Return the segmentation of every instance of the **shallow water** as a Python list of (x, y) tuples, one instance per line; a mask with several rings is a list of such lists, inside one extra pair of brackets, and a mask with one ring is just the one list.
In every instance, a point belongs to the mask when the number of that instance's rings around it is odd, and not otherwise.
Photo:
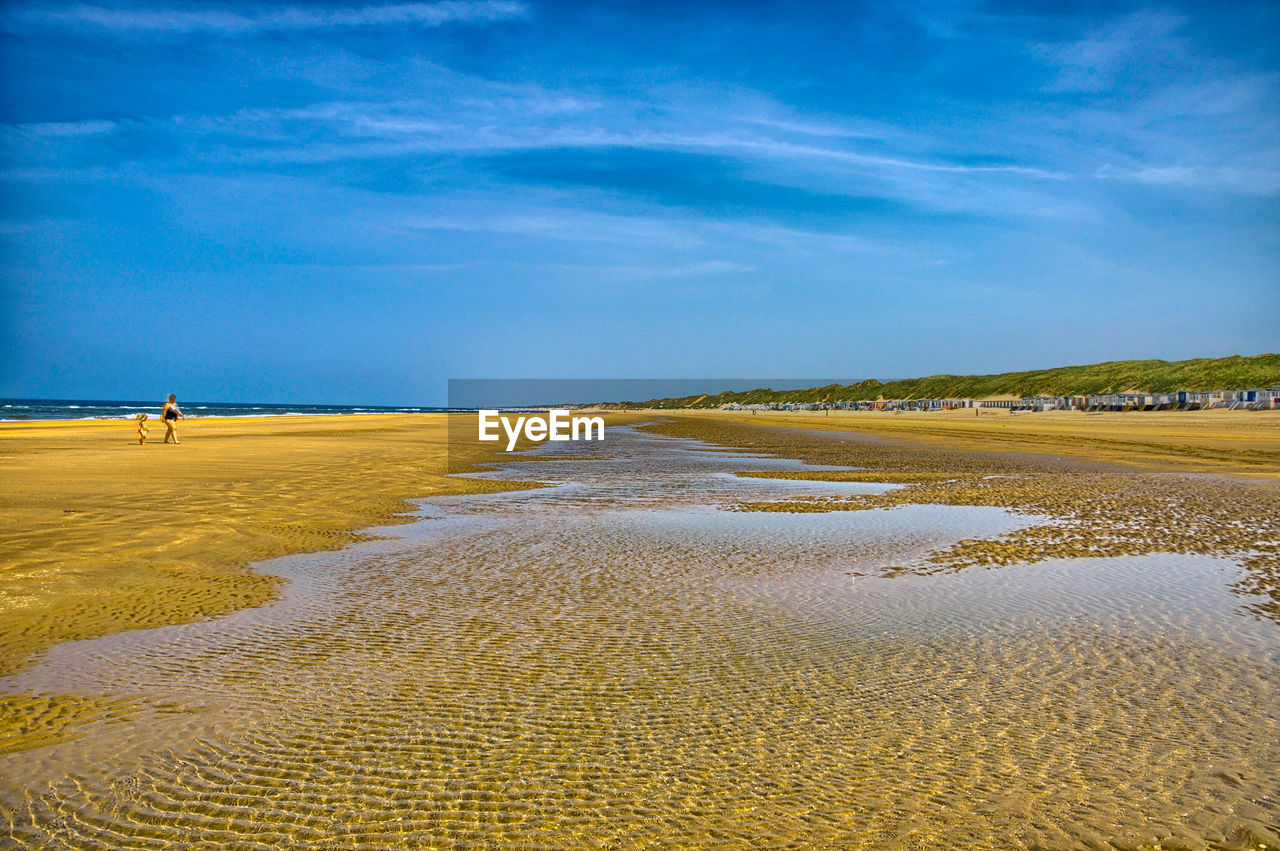
[(1240, 614), (1231, 561), (1183, 555), (1061, 562), (924, 577), (881, 575), (962, 538), (998, 534), (1035, 521), (993, 508), (910, 506), (892, 510), (796, 514), (726, 512), (715, 506), (742, 500), (879, 491), (886, 486), (736, 478), (737, 469), (797, 469), (800, 464), (730, 454), (620, 429), (609, 432), (610, 460), (574, 460), (573, 445), (555, 447), (558, 460), (516, 464), (517, 474), (563, 483), (544, 490), (442, 499), (422, 506), (426, 519), (342, 552), (279, 559), (262, 567), (294, 579), (280, 603), (213, 621), (62, 645), (40, 667), (0, 684), (6, 690), (106, 693), (137, 699), (139, 711), (125, 720), (95, 723), (76, 741), (0, 758), (0, 796), (18, 846), (163, 847), (194, 840), (239, 846), (712, 847), (1081, 847), (1091, 842), (1256, 845), (1274, 840), (1280, 821), (1280, 629)]

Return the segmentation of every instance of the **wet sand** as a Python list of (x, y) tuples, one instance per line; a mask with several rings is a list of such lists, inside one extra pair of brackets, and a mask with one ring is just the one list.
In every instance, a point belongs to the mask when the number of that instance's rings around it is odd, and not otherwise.
[[(74, 735), (0, 758), (0, 812), (20, 847), (164, 847), (200, 839), (244, 847), (706, 847), (710, 846), (1259, 848), (1280, 842), (1280, 808), (1271, 779), (1280, 773), (1280, 630), (1250, 583), (1266, 573), (1257, 548), (1274, 536), (1274, 489), (1265, 475), (1231, 480), (1221, 459), (1214, 477), (1183, 476), (881, 439), (734, 423), (699, 415), (619, 434), (606, 445), (558, 446), (504, 470), (442, 486), (481, 491), (552, 482), (536, 490), (428, 496), (416, 519), (328, 553), (292, 555), (255, 566), (283, 595), (274, 603), (215, 619), (64, 644), (0, 686), (13, 702), (54, 694), (46, 712), (77, 719)], [(354, 451), (341, 423), (304, 431), (320, 456)], [(384, 433), (389, 447), (429, 439), (409, 423)], [(325, 473), (359, 480), (348, 458)], [(1183, 526), (1198, 532), (1165, 544)]]
[(958, 412), (933, 415), (868, 414), (829, 418), (820, 414), (682, 414), (666, 417), (651, 431), (827, 465), (848, 465), (853, 471), (795, 473), (800, 477), (850, 481), (898, 481), (906, 485), (886, 495), (741, 502), (733, 509), (792, 513), (857, 510), (915, 504), (989, 505), (1044, 518), (1037, 526), (994, 538), (973, 536), (932, 554), (926, 561), (900, 566), (899, 572), (927, 573), (1033, 562), (1053, 558), (1085, 558), (1171, 552), (1229, 556), (1247, 569), (1237, 584), (1249, 611), (1280, 622), (1280, 438), (1280, 415), (1269, 412), (1229, 412), (1177, 414), (1113, 414), (1094, 419), (1078, 413), (1004, 415), (1010, 422)]

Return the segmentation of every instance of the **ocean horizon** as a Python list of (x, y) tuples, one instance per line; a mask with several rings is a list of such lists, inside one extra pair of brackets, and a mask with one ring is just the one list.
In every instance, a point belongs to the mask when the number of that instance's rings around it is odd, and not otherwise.
[[(163, 399), (152, 401), (0, 398), (0, 422), (64, 420), (133, 419), (141, 412), (158, 417), (163, 405)], [(332, 405), (322, 404), (218, 402), (180, 402), (180, 406), (186, 417), (255, 417), (350, 414), (438, 413), (450, 410), (444, 407), (422, 406)]]

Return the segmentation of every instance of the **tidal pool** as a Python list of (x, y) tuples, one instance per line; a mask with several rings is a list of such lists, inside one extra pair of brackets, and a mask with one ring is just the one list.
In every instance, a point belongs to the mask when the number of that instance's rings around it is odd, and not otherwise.
[(0, 757), (0, 798), (14, 844), (21, 847), (134, 848), (206, 843), (237, 847), (1091, 847), (1259, 847), (1280, 841), (1280, 627), (1241, 613), (1232, 561), (1185, 554), (1062, 561), (923, 577), (883, 575), (963, 538), (996, 535), (1036, 521), (989, 507), (908, 506), (892, 510), (796, 514), (720, 511), (734, 501), (880, 491), (885, 485), (739, 478), (733, 470), (796, 470), (800, 466), (617, 429), (579, 461), (571, 444), (500, 473), (559, 482), (542, 490), (441, 499), (422, 505), (423, 519), (341, 552), (283, 558), (260, 567), (292, 578), (284, 600), (217, 620), (62, 645), (36, 668), (0, 683), (6, 691), (108, 694), (135, 702), (127, 718), (87, 725), (77, 740)]

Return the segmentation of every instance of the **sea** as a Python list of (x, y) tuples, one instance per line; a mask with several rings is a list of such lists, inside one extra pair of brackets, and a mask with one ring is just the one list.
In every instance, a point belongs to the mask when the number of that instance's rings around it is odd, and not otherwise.
[[(133, 419), (139, 412), (159, 416), (164, 400), (142, 401), (108, 400), (26, 399), (2, 398), (0, 402), (0, 421), (107, 419)], [(422, 406), (360, 406), (338, 405), (205, 402), (190, 402), (179, 400), (180, 408), (187, 417), (249, 417), (354, 414), (375, 414), (445, 412), (447, 408)]]

